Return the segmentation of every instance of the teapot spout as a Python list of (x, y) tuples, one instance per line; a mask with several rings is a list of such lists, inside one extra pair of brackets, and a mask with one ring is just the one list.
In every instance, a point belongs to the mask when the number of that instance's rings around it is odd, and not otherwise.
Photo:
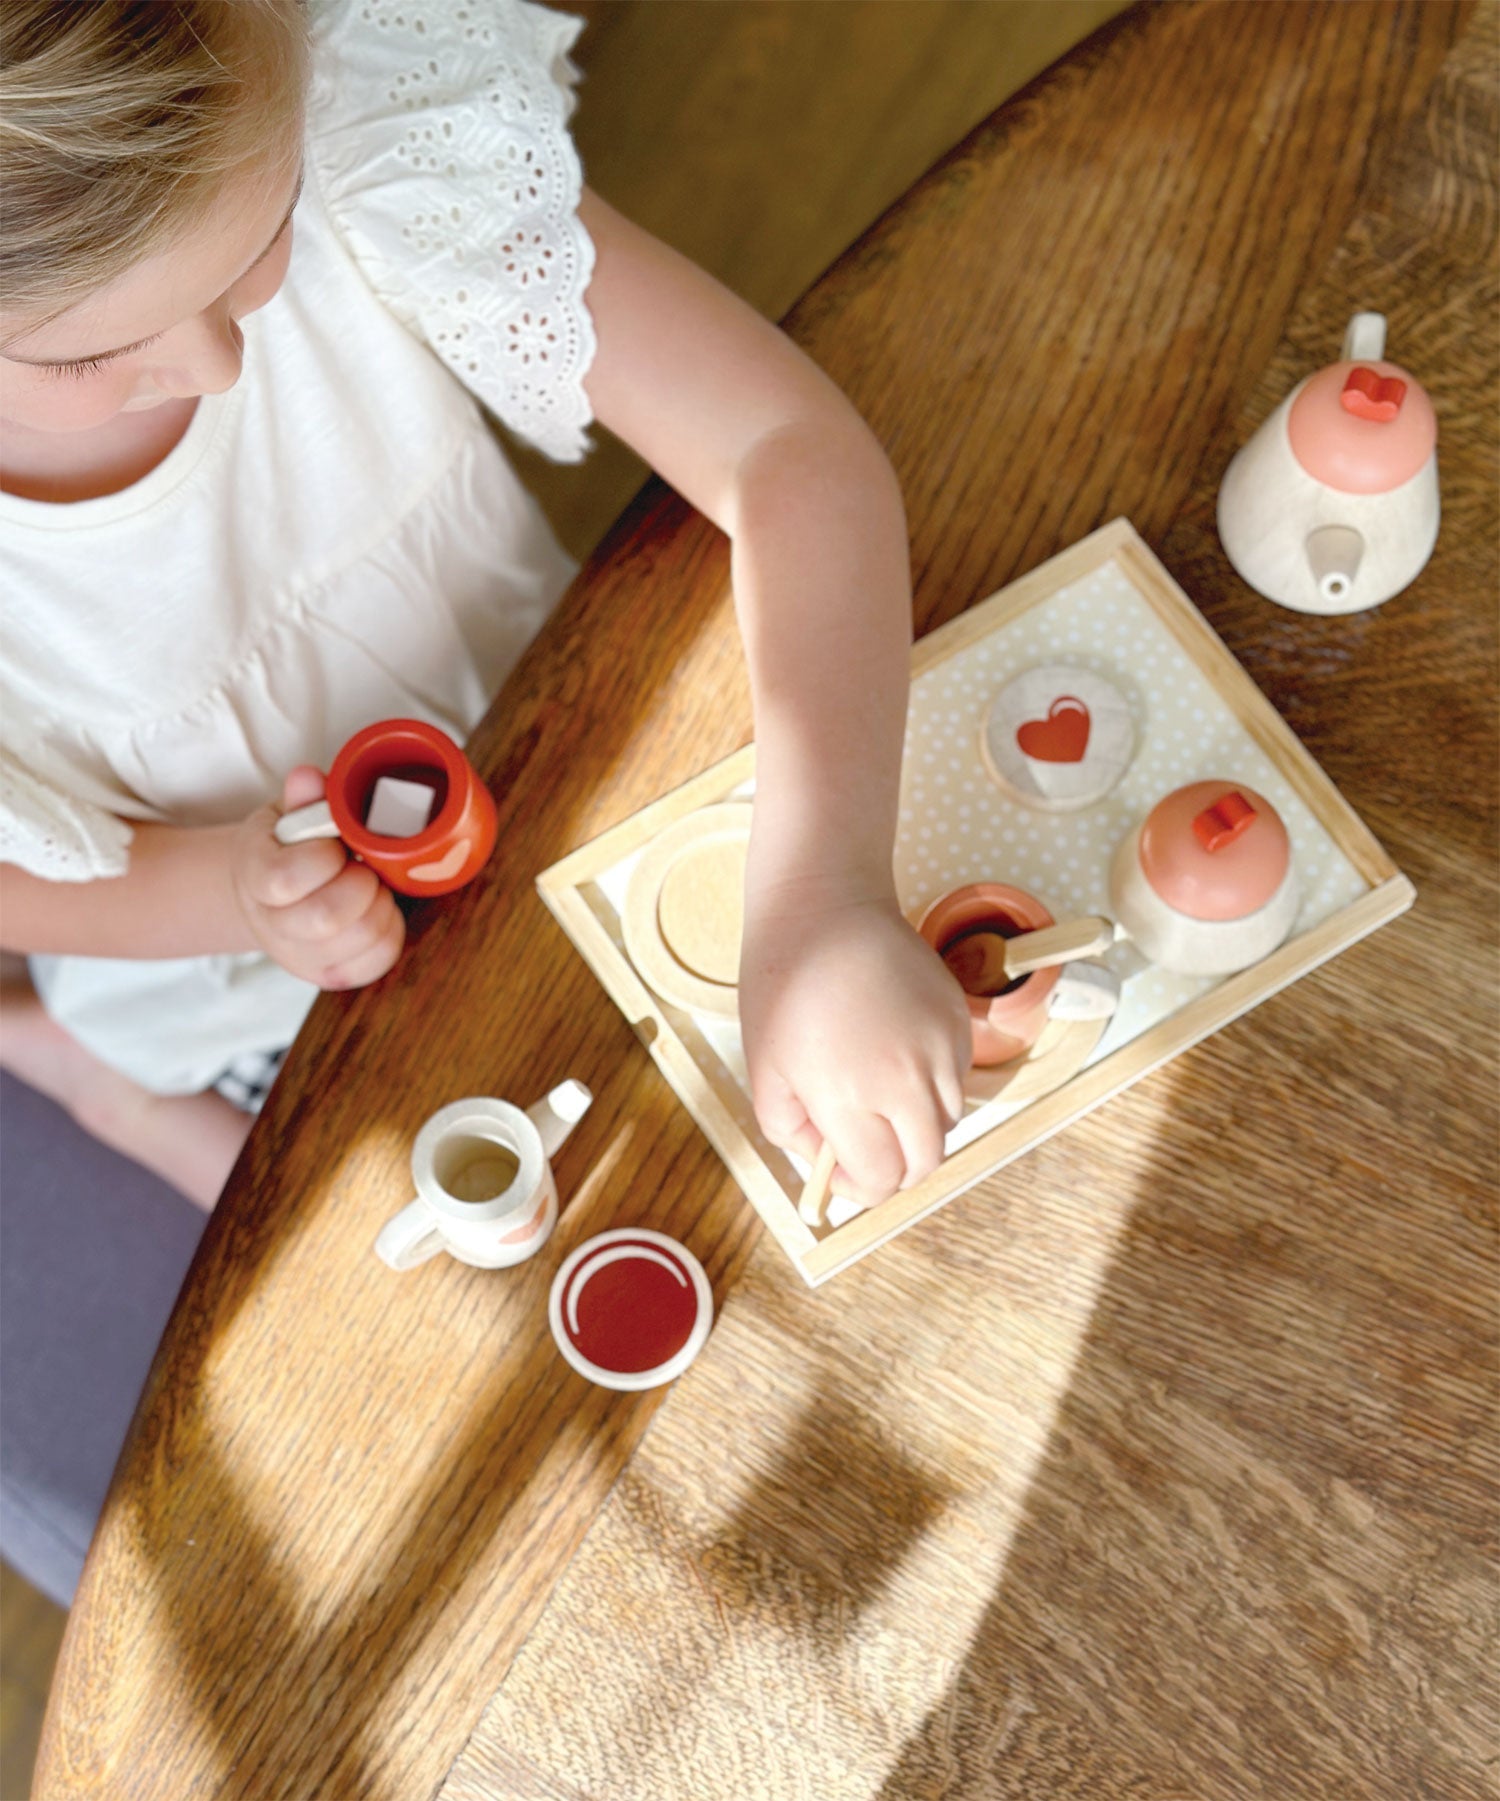
[(544, 1152), (549, 1159), (559, 1150), (592, 1103), (592, 1092), (583, 1082), (571, 1079), (556, 1086), (542, 1099), (525, 1111), (541, 1136)]
[(1324, 603), (1337, 610), (1346, 609), (1363, 554), (1364, 542), (1360, 532), (1350, 527), (1330, 525), (1315, 529), (1306, 539), (1306, 552), (1314, 583)]

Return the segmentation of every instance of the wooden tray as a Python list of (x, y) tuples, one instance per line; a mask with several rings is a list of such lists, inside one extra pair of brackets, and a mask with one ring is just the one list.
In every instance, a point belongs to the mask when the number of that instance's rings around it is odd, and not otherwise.
[[(1117, 842), (1163, 794), (1189, 780), (1224, 775), (1266, 793), (1287, 823), (1304, 889), (1291, 937), (1261, 963), (1228, 978), (1187, 978), (1156, 969), (1125, 945), (1107, 954), (1125, 986), (1120, 1011), (1059, 1086), (1024, 1067), (950, 1133), (945, 1161), (925, 1182), (834, 1226), (814, 1231), (796, 1213), (807, 1171), (763, 1138), (753, 1118), (735, 1020), (724, 1008), (693, 1010), (653, 990), (627, 955), (622, 917), (631, 875), (656, 842), (696, 811), (753, 794), (754, 747), (748, 745), (552, 866), (538, 878), (539, 891), (805, 1280), (816, 1286), (1035, 1145), (1409, 907), (1415, 891), (1127, 521), (1106, 526), (917, 643), (895, 864), (901, 904), (911, 915), (941, 893), (975, 880), (1006, 880), (1037, 894), (1055, 913), (1109, 913), (1108, 864)], [(1024, 805), (987, 775), (979, 742), (989, 697), (1029, 666), (1060, 662), (1096, 670), (1125, 691), (1135, 717), (1138, 741), (1130, 768), (1108, 796), (1080, 813), (1048, 814)]]

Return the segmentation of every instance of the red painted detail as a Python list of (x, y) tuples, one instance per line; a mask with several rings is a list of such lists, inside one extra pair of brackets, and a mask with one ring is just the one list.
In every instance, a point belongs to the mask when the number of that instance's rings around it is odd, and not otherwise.
[(1359, 418), (1372, 422), (1389, 423), (1397, 417), (1406, 394), (1406, 383), (1398, 377), (1381, 375), (1374, 369), (1361, 365), (1357, 365), (1349, 371), (1339, 399), (1345, 411)]
[[(657, 1370), (683, 1349), (698, 1319), (698, 1295), (688, 1266), (654, 1240), (623, 1239), (602, 1246), (574, 1269), (561, 1296), (563, 1328), (575, 1349), (598, 1368), (622, 1375)], [(611, 1260), (610, 1253), (628, 1252)], [(576, 1309), (577, 1325), (570, 1323)]]
[(1090, 715), (1086, 704), (1072, 696), (1061, 696), (1051, 704), (1046, 719), (1027, 721), (1020, 726), (1016, 735), (1018, 745), (1023, 754), (1040, 761), (1056, 763), (1078, 763), (1086, 753), (1090, 732)]
[(1256, 810), (1238, 790), (1231, 790), (1201, 812), (1193, 819), (1193, 830), (1199, 842), (1210, 852), (1217, 852), (1233, 842), (1247, 830), (1258, 816)]

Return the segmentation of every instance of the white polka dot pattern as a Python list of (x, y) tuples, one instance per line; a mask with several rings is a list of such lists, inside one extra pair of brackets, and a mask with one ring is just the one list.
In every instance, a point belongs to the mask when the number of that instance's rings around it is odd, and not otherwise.
[[(913, 917), (940, 895), (972, 881), (1005, 881), (1032, 892), (1058, 917), (1111, 913), (1107, 873), (1115, 846), (1167, 792), (1194, 780), (1225, 776), (1259, 791), (1278, 809), (1287, 827), (1304, 897), (1291, 935), (1306, 931), (1359, 898), (1369, 886), (1230, 711), (1118, 564), (1112, 560), (916, 678), (912, 684), (895, 864), (901, 906)], [(1103, 675), (1123, 693), (1135, 718), (1136, 754), (1121, 780), (1101, 802), (1075, 813), (1044, 813), (1008, 797), (985, 770), (979, 747), (980, 726), (995, 695), (1021, 671), (1046, 663), (1064, 663)], [(1181, 976), (1150, 965), (1127, 943), (1103, 956), (1123, 981), (1121, 1004), (1088, 1064), (1110, 1055), (1224, 979)], [(748, 1083), (736, 1021), (694, 1016), (709, 1052), (748, 1096)], [(949, 1155), (1022, 1109), (1000, 1098), (971, 1112), (946, 1140)], [(618, 912), (638, 852), (600, 874), (597, 885)], [(716, 1072), (700, 1057), (711, 1082)]]
[[(897, 888), (904, 908), (913, 913), (951, 889), (972, 881), (1003, 880), (1034, 893), (1057, 917), (1110, 913), (1108, 867), (1115, 845), (1166, 793), (1192, 780), (1223, 776), (1252, 786), (1273, 803), (1287, 825), (1304, 896), (1293, 934), (1303, 932), (1364, 894), (1368, 886), (1233, 715), (1117, 563), (1112, 560), (913, 681), (896, 853)], [(1118, 786), (1099, 804), (1073, 814), (1043, 814), (1008, 798), (985, 773), (977, 749), (980, 726), (995, 693), (1021, 670), (1049, 661), (1091, 669), (1113, 682), (1127, 697), (1137, 724), (1137, 753)], [(1182, 977), (1148, 965), (1128, 946), (1118, 946), (1105, 958), (1126, 981), (1121, 1007), (1094, 1058), (1105, 1056), (1216, 984), (1217, 978)]]

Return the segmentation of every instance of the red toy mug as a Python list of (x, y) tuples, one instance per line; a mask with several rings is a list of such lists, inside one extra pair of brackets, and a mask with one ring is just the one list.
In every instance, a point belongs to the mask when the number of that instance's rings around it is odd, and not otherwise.
[[(274, 833), (283, 844), (336, 835), (392, 889), (410, 896), (441, 895), (467, 884), (489, 858), (497, 835), (497, 816), (493, 798), (460, 749), (446, 733), (419, 720), (391, 719), (368, 726), (349, 739), (336, 756), (328, 775), (325, 799), (282, 816)], [(394, 836), (371, 830), (366, 821), (378, 782), (386, 777), (432, 789), (431, 818), (410, 836)]]

